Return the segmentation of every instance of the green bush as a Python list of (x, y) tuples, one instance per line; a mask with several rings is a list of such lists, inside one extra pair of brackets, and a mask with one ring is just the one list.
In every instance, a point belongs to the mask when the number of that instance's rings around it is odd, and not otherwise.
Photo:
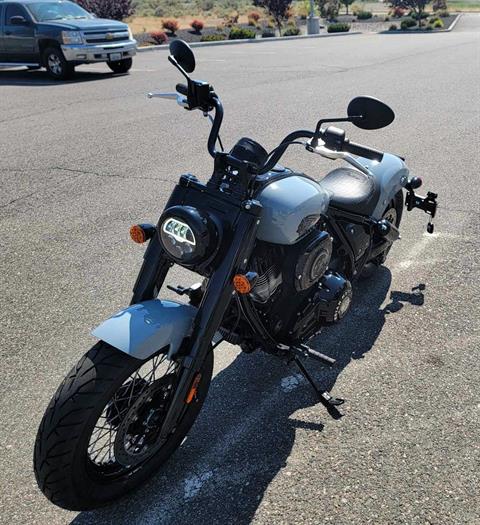
[(347, 32), (350, 30), (350, 25), (345, 23), (336, 23), (328, 25), (327, 30), (328, 33)]
[(252, 39), (256, 38), (256, 32), (252, 30), (244, 28), (238, 27), (233, 27), (230, 32), (229, 37), (230, 40), (241, 39)]
[(274, 30), (267, 28), (263, 30), (262, 34), (262, 38), (268, 38), (275, 37), (276, 35)]
[(451, 15), (449, 13), (447, 10), (440, 10), (436, 12), (436, 16), (437, 15), (442, 18), (445, 18)]
[(390, 25), (388, 30), (391, 31), (395, 31), (399, 28), (398, 27), (396, 24), (392, 24)]
[(432, 25), (433, 28), (443, 28), (444, 26), (444, 24), (442, 20), (439, 19), (435, 21), (434, 22)]
[(211, 34), (202, 36), (200, 42), (205, 42), (222, 41), (227, 39), (226, 35), (222, 33), (215, 33)]
[(417, 25), (417, 23), (414, 19), (410, 18), (407, 18), (401, 22), (401, 26), (400, 26), (402, 30), (408, 30), (408, 29)]
[(300, 34), (300, 30), (297, 26), (291, 25), (292, 26), (288, 26), (283, 33), (283, 36), (287, 37), (290, 36), (296, 36)]
[(429, 25), (430, 24), (432, 24), (438, 20), (442, 20), (437, 16), (434, 16), (432, 17), (428, 20)]
[(357, 15), (357, 19), (362, 20), (370, 19), (373, 16), (371, 12), (367, 11), (359, 11)]

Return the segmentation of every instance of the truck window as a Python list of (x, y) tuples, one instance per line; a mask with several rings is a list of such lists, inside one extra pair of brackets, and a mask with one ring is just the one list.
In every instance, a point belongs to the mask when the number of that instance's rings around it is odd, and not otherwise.
[(20, 5), (16, 4), (10, 4), (6, 6), (5, 15), (5, 25), (10, 25), (10, 18), (14, 16), (21, 16), (25, 18), (27, 18), (27, 16), (25, 10)]

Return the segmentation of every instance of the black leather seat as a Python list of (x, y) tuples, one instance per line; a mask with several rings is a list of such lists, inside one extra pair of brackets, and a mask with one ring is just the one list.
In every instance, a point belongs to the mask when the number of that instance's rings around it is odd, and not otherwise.
[(379, 198), (380, 190), (374, 178), (352, 168), (345, 167), (341, 167), (330, 172), (320, 181), (320, 185), (330, 193), (330, 204), (335, 207), (346, 211), (363, 215), (371, 215), (376, 207)]

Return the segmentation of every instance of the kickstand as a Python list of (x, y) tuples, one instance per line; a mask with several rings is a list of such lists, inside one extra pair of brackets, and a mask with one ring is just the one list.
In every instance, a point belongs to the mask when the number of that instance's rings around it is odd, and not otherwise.
[(343, 404), (345, 402), (344, 399), (334, 397), (330, 395), (328, 391), (321, 391), (317, 386), (314, 381), (312, 377), (306, 369), (303, 364), (297, 356), (293, 360), (303, 375), (307, 380), (315, 391), (318, 397), (320, 402), (326, 407), (328, 412), (334, 419), (338, 419), (342, 417), (342, 415), (336, 407)]

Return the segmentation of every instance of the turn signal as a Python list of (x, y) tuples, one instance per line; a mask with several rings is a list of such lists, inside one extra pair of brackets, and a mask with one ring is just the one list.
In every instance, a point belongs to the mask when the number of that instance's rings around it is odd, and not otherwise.
[(133, 225), (130, 229), (130, 237), (135, 243), (142, 244), (151, 238), (152, 238), (156, 231), (155, 226), (148, 224), (141, 224), (139, 225)]
[(200, 372), (195, 377), (193, 381), (192, 385), (185, 401), (187, 403), (185, 404), (190, 404), (196, 396), (198, 388), (198, 386), (202, 376)]
[(234, 289), (240, 294), (247, 294), (251, 292), (253, 284), (254, 284), (257, 277), (257, 274), (253, 272), (250, 272), (245, 275), (241, 274), (234, 275), (233, 281)]

